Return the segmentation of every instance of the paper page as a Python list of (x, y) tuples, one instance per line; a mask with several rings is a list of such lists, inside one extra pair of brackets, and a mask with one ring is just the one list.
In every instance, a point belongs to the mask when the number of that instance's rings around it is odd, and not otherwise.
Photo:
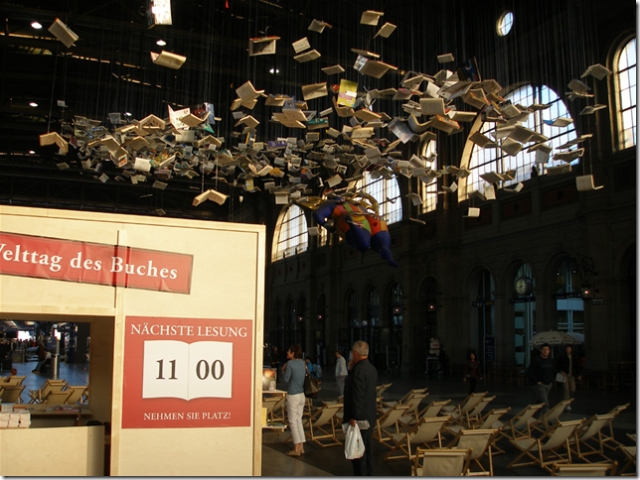
[(143, 352), (143, 373), (142, 398), (177, 398), (188, 399), (188, 391), (189, 345), (181, 341), (165, 340), (149, 340), (144, 342)]
[(232, 398), (233, 360), (233, 343), (229, 342), (207, 341), (201, 341), (190, 344), (189, 356), (188, 387), (188, 400), (205, 397), (210, 398)]

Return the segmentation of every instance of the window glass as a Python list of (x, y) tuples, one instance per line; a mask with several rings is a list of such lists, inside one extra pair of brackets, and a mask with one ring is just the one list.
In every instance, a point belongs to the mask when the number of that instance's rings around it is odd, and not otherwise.
[(498, 35), (502, 36), (506, 36), (511, 30), (513, 26), (514, 20), (514, 16), (511, 11), (507, 11), (501, 15), (502, 16), (498, 19), (497, 26), (497, 31)]
[(272, 261), (276, 261), (296, 254), (307, 250), (307, 222), (304, 213), (300, 207), (296, 205), (290, 205), (282, 215), (276, 226), (276, 232), (272, 257)]
[(388, 225), (402, 220), (402, 204), (400, 196), (400, 190), (396, 178), (385, 179), (377, 170), (372, 173), (368, 172), (364, 172), (364, 178), (358, 181), (356, 185), (356, 190), (361, 191), (370, 195), (379, 203), (379, 214), (381, 218), (387, 222)]
[(618, 143), (620, 149), (625, 149), (636, 145), (636, 87), (637, 83), (636, 78), (636, 38), (633, 38), (623, 47), (619, 55), (616, 67), (618, 122)]

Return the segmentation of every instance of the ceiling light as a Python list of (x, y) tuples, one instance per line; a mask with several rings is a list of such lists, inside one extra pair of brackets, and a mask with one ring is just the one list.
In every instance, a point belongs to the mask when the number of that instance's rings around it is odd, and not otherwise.
[(31, 102), (28, 104), (32, 107), (38, 107), (38, 104), (35, 102)]
[(124, 115), (128, 117), (132, 116), (133, 115), (129, 112), (125, 112)]
[(151, 4), (149, 19), (149, 26), (150, 28), (156, 25), (172, 25), (171, 6), (171, 0), (152, 0)]
[(269, 71), (269, 73), (273, 74), (277, 74), (279, 73), (279, 69), (275, 68), (271, 68)]
[(42, 25), (39, 22), (35, 21), (31, 23), (32, 28), (37, 29), (42, 29)]
[(164, 39), (160, 39), (158, 40), (157, 40), (156, 44), (159, 46), (164, 46), (166, 45), (166, 41), (162, 40)]
[(35, 155), (36, 152), (33, 150), (29, 150), (29, 151), (28, 153), (32, 155)]

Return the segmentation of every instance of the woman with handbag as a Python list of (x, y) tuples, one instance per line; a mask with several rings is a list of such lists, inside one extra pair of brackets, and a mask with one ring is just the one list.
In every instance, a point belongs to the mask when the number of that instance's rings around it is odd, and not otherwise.
[(306, 402), (303, 388), (306, 370), (305, 363), (302, 359), (302, 350), (300, 346), (292, 345), (286, 353), (287, 362), (282, 367), (283, 378), (287, 385), (287, 398), (286, 403), (288, 420), (294, 446), (294, 449), (288, 452), (287, 455), (292, 456), (300, 456), (304, 451), (303, 445), (305, 441), (305, 436), (302, 421), (305, 403)]
[(479, 360), (477, 360), (475, 352), (471, 351), (468, 356), (468, 360), (466, 366), (465, 364), (465, 369), (463, 381), (469, 383), (469, 396), (475, 391), (477, 381), (482, 379), (482, 377)]

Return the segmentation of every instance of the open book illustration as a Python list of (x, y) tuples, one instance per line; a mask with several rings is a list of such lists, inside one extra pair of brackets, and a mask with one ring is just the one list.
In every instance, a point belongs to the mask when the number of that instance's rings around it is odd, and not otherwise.
[(233, 343), (229, 342), (205, 341), (190, 343), (172, 340), (149, 340), (144, 342), (142, 398), (180, 398), (186, 400), (198, 398), (232, 398), (233, 356)]

